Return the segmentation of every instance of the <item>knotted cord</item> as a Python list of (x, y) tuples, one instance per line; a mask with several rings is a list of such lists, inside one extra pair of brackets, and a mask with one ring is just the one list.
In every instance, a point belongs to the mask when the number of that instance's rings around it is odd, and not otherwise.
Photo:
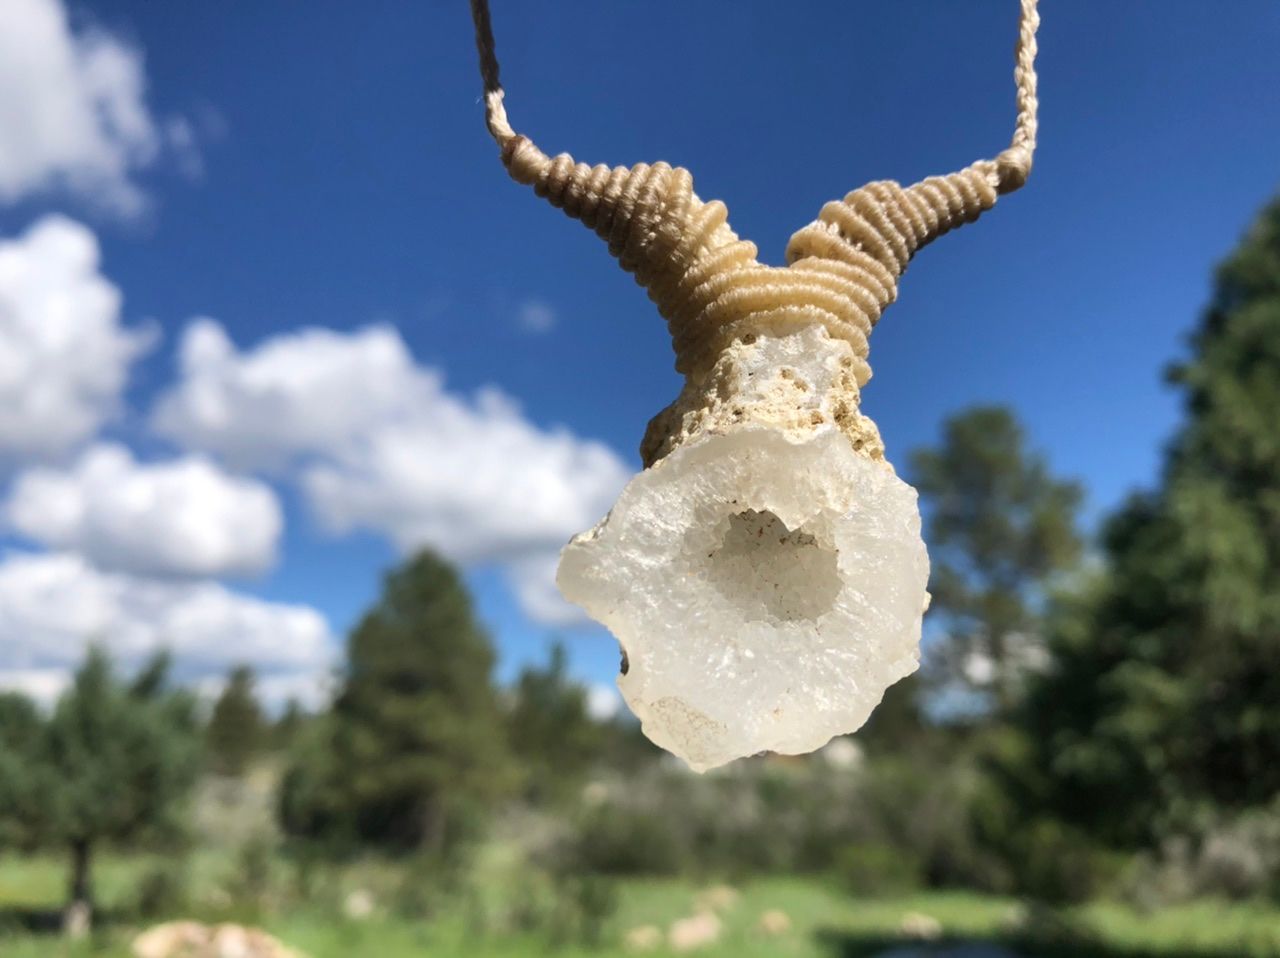
[(511, 176), (601, 235), (624, 268), (633, 273), (667, 321), (675, 349), (677, 370), (693, 377), (706, 372), (729, 341), (762, 332), (781, 333), (809, 323), (821, 323), (832, 337), (849, 341), (858, 359), (854, 374), (860, 387), (870, 378), (868, 337), (886, 307), (896, 299), (898, 281), (913, 255), (927, 243), (993, 207), (999, 195), (1021, 188), (1031, 172), (1037, 132), (1036, 58), (1037, 0), (1022, 0), (1016, 56), (1017, 120), (1011, 145), (993, 160), (981, 160), (953, 174), (931, 177), (905, 189), (893, 181), (875, 181), (823, 206), (817, 219), (793, 235), (786, 249), (787, 267), (760, 265), (755, 244), (739, 238), (728, 225), (726, 205), (717, 200), (703, 202), (694, 192), (690, 172), (661, 162), (627, 167), (588, 166), (563, 153), (551, 158), (509, 125), (487, 0), (471, 0), (486, 106), (486, 122)]

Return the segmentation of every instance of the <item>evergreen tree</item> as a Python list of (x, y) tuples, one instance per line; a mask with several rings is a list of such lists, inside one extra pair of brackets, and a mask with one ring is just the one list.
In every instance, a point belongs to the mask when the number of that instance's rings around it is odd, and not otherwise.
[(336, 717), (330, 712), (316, 717), (301, 728), (290, 741), (278, 799), (278, 814), (282, 829), (287, 835), (312, 842), (320, 842), (342, 851), (357, 839), (353, 819), (351, 790), (345, 779), (347, 772), (336, 752)]
[(926, 678), (935, 691), (961, 692), (982, 710), (1007, 711), (1019, 694), (1026, 670), (1041, 649), (1039, 620), (1045, 591), (1053, 576), (1074, 565), (1082, 549), (1074, 522), (1083, 493), (1077, 483), (1054, 479), (1042, 457), (1028, 449), (1021, 426), (1006, 407), (977, 407), (947, 420), (939, 448), (917, 450), (911, 457), (911, 477), (923, 499), (928, 519), (926, 535), (931, 557), (931, 618), (941, 621), (946, 634), (926, 661)]
[(296, 698), (290, 698), (286, 703), (285, 708), (272, 726), (269, 733), (270, 747), (277, 751), (287, 751), (295, 744), (311, 717)]
[(1090, 593), (1063, 609), (1054, 637), (1055, 669), (1036, 688), (1027, 723), (1040, 752), (1038, 765), (1053, 784), (1054, 804), (1061, 815), (1125, 842), (1153, 841), (1164, 829), (1183, 829), (1207, 806), (1237, 808), (1264, 802), (1280, 792), (1280, 489), (1280, 205), (1279, 200), (1267, 208), (1235, 254), (1218, 270), (1215, 292), (1193, 341), (1192, 358), (1170, 372), (1185, 397), (1185, 422), (1171, 445), (1159, 490), (1135, 497), (1108, 523), (1104, 542), (1109, 566)]
[(251, 761), (264, 747), (267, 730), (265, 719), (255, 695), (253, 670), (242, 664), (231, 671), (224, 689), (214, 706), (206, 731), (206, 746), (211, 767), (220, 774), (231, 776), (243, 775)]
[(934, 738), (933, 729), (926, 721), (922, 700), (922, 684), (918, 673), (906, 677), (890, 687), (866, 723), (856, 734), (857, 742), (874, 755), (896, 755), (910, 749), (917, 749)]
[(526, 667), (514, 686), (512, 706), (508, 718), (509, 740), (524, 769), (524, 796), (535, 803), (568, 797), (580, 786), (587, 771), (599, 756), (604, 743), (603, 729), (588, 715), (586, 690), (567, 676), (567, 659), (563, 645), (558, 642), (552, 646), (548, 663), (544, 668)]
[(40, 761), (44, 726), (39, 710), (27, 696), (16, 693), (0, 694), (0, 850), (31, 847), (40, 838), (35, 829), (43, 814), (41, 807), (49, 789), (48, 770)]
[(302, 745), (281, 799), (284, 824), (292, 832), (312, 837), (348, 837), (398, 850), (449, 851), (465, 836), (476, 818), (507, 785), (510, 773), (502, 717), (490, 675), (495, 659), (488, 637), (474, 619), (470, 600), (455, 571), (438, 557), (424, 552), (386, 577), (383, 593), (349, 638), (343, 683), (330, 715)]
[(67, 848), (71, 857), (70, 901), (90, 905), (93, 851), (102, 842), (141, 842), (171, 838), (180, 827), (182, 804), (193, 783), (198, 769), (199, 745), (192, 697), (167, 689), (167, 658), (158, 655), (130, 684), (119, 680), (105, 651), (92, 648), (69, 690), (63, 694), (38, 737), (39, 747), (28, 759), (42, 789), (27, 824), (43, 844)]

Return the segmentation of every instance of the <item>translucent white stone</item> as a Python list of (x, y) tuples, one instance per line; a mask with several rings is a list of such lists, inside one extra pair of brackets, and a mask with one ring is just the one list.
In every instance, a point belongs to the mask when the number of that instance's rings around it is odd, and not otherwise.
[(596, 528), (574, 539), (564, 550), (557, 579), (564, 595), (610, 629), (622, 645), (626, 664), (618, 686), (650, 738), (700, 771), (758, 752), (805, 753), (862, 726), (889, 686), (916, 669), (929, 566), (921, 535), (916, 493), (884, 463), (854, 449), (845, 433), (828, 423), (803, 434), (749, 421), (737, 428), (694, 435), (628, 484), (610, 513)]

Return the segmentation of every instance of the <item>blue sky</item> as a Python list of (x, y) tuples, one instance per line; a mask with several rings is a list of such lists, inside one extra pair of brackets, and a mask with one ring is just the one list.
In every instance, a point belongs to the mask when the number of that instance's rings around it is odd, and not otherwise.
[[(257, 659), (288, 688), (347, 630), (403, 547), (430, 541), (460, 560), (499, 645), (504, 678), (562, 633), (579, 676), (606, 684), (617, 665), (613, 642), (517, 588), (541, 575), (554, 540), (592, 521), (629, 469), (645, 424), (680, 388), (663, 328), (646, 298), (594, 237), (506, 179), (485, 131), (465, 2), (185, 4), (106, 0), (62, 6), (62, 0), (11, 0), (0, 21), (10, 44), (49, 68), (0, 71), (0, 241), (20, 253), (23, 275), (54, 276), (13, 307), (0, 258), (0, 342), (8, 310), (27, 309), (27, 338), (66, 297), (56, 283), (106, 284), (122, 297), (117, 308), (73, 297), (107, 332), (66, 331), (76, 348), (51, 353), (90, 422), (57, 441), (45, 422), (1, 424), (0, 675), (28, 689), (52, 689), (82, 626), (129, 656), (160, 638), (133, 620), (153, 609), (175, 629), (206, 602), (251, 641), (242, 650), (216, 630), (186, 649), (192, 679), (217, 674), (234, 654)], [(1280, 183), (1280, 7), (1269, 1), (1126, 3), (1046, 3), (1041, 39), (1041, 140), (1032, 182), (982, 220), (921, 253), (872, 340), (873, 379), (864, 397), (894, 459), (935, 438), (941, 419), (975, 402), (1011, 403), (1058, 472), (1085, 480), (1090, 522), (1155, 474), (1179, 405), (1161, 382), (1207, 295), (1211, 271)], [(873, 178), (913, 180), (995, 154), (1012, 132), (1015, 0), (902, 0), (896, 3), (618, 2), (592, 8), (493, 0), (511, 120), (546, 150), (611, 164), (663, 159), (692, 169), (700, 196), (726, 200), (734, 227), (778, 263), (787, 239), (828, 201)], [(120, 500), (128, 486), (206, 511), (202, 561), (154, 547), (172, 525), (142, 535)], [(262, 377), (305, 378), (327, 361), (335, 378), (299, 390), (278, 417), (247, 394)], [(116, 357), (117, 384), (70, 369), (99, 350)], [(240, 419), (214, 424), (200, 404), (210, 391)], [(76, 266), (74, 251), (86, 235), (101, 248), (97, 266)], [(340, 429), (323, 402), (369, 410)], [(507, 511), (499, 522), (475, 511), (489, 495)], [(90, 518), (66, 524), (67, 495)], [(279, 462), (260, 448), (285, 436)], [(226, 515), (246, 526), (227, 542)], [(521, 507), (546, 493), (522, 527)]]

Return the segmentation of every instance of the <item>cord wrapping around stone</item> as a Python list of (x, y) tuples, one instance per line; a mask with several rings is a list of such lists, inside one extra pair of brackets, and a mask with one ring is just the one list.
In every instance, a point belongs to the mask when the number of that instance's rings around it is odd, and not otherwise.
[(801, 324), (816, 323), (854, 348), (858, 386), (870, 379), (868, 336), (887, 306), (896, 299), (898, 282), (914, 254), (929, 242), (991, 209), (999, 195), (1022, 186), (1030, 172), (1036, 134), (1035, 32), (1039, 22), (1035, 0), (1023, 0), (1015, 72), (1018, 94), (1018, 119), (1011, 145), (997, 157), (945, 176), (930, 177), (906, 189), (892, 181), (873, 182), (823, 206), (817, 219), (794, 234), (787, 247), (785, 268), (759, 264), (755, 244), (739, 238), (729, 226), (724, 203), (699, 199), (689, 171), (663, 163), (616, 167), (578, 163), (568, 154), (547, 157), (529, 138), (515, 133), (507, 119), (486, 0), (472, 0), (485, 92), (487, 121), (511, 177), (596, 232), (623, 266), (646, 290), (670, 329), (678, 371), (695, 378), (706, 373), (725, 346), (735, 338), (761, 332), (784, 332)]

